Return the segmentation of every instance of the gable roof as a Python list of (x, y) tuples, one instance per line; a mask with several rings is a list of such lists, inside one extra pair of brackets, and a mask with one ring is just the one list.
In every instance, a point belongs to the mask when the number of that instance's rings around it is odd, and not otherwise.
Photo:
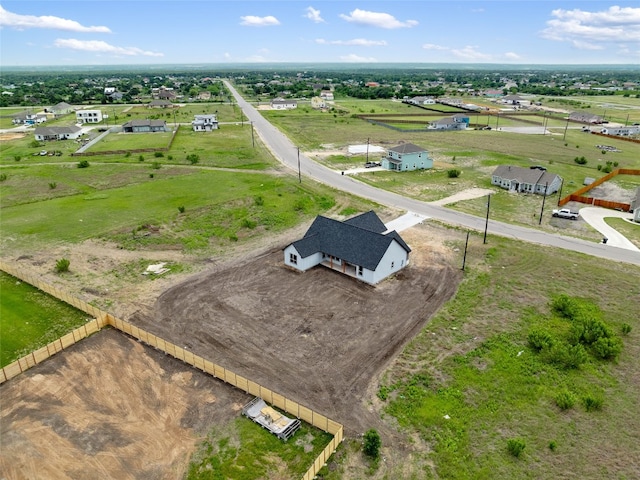
[(50, 135), (73, 134), (79, 132), (82, 128), (75, 126), (43, 127), (36, 127), (35, 132), (34, 130), (34, 135)]
[(392, 242), (396, 242), (408, 252), (412, 251), (395, 230), (385, 234), (386, 227), (372, 210), (343, 222), (318, 215), (303, 238), (292, 243), (303, 259), (315, 253), (321, 252), (346, 261), (352, 264), (362, 266), (370, 270), (375, 270)]
[(405, 143), (391, 148), (388, 150), (402, 154), (414, 153), (423, 152), (427, 151), (423, 148), (411, 143)]
[(545, 171), (537, 169), (530, 169), (507, 165), (499, 165), (494, 171), (492, 175), (502, 178), (511, 180), (515, 180), (521, 183), (532, 184), (539, 184), (552, 183), (558, 175)]
[(143, 126), (156, 127), (165, 126), (167, 121), (161, 120), (138, 119), (134, 119), (124, 124), (123, 127), (145, 127)]

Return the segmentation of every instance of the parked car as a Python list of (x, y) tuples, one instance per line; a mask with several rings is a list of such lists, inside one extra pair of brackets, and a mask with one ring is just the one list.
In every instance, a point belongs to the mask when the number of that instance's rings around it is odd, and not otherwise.
[(378, 167), (382, 165), (380, 164), (382, 163), (369, 161), (365, 163), (365, 168), (367, 168)]
[(579, 212), (572, 211), (569, 209), (564, 208), (566, 209), (554, 209), (552, 212), (552, 216), (555, 217), (576, 220), (579, 218)]

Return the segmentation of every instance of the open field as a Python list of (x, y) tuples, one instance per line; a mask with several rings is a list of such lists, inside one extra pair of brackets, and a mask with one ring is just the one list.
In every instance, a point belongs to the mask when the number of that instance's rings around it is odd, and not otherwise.
[(87, 319), (87, 314), (77, 310), (64, 303), (50, 297), (39, 290), (0, 271), (0, 289), (2, 297), (0, 304), (0, 330), (2, 334), (0, 338), (0, 368), (5, 366), (30, 352), (39, 348), (84, 324)]
[(168, 147), (173, 134), (172, 130), (167, 132), (141, 133), (112, 133), (102, 138), (99, 142), (87, 149), (88, 152), (97, 152), (113, 150), (128, 150), (148, 148), (164, 148)]

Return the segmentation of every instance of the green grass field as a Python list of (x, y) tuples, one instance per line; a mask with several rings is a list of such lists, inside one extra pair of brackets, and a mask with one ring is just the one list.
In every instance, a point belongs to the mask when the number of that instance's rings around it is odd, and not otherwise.
[(1, 294), (0, 315), (0, 367), (6, 366), (24, 355), (49, 343), (85, 323), (87, 319), (87, 314), (76, 309), (3, 272), (0, 272), (0, 290)]

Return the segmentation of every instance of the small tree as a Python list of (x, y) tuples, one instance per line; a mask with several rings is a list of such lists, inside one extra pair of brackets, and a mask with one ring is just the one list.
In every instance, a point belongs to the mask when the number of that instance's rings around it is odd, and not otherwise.
[(19, 155), (14, 155), (14, 159), (17, 163), (18, 162), (21, 160), (21, 156)]
[(449, 169), (447, 172), (448, 179), (449, 178), (456, 178), (460, 176), (461, 172), (459, 169)]
[(199, 155), (195, 154), (190, 154), (185, 158), (193, 165), (194, 165), (198, 163), (200, 159)]
[(90, 164), (89, 163), (87, 160), (83, 160), (79, 162), (78, 161), (77, 167), (80, 168), (88, 168)]
[(60, 273), (66, 272), (69, 270), (70, 262), (67, 258), (62, 258), (56, 261), (55, 272)]
[(381, 440), (379, 433), (374, 429), (370, 429), (364, 434), (363, 441), (363, 450), (366, 455), (372, 458), (376, 459), (380, 456)]

